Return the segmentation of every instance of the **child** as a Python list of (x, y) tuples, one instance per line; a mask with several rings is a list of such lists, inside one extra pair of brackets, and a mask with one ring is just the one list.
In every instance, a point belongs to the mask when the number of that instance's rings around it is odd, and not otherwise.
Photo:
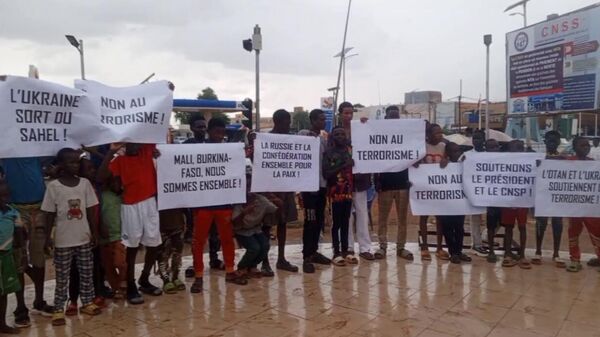
[[(445, 148), (446, 144), (443, 141), (443, 133), (441, 127), (437, 124), (430, 124), (426, 129), (426, 155), (422, 162), (425, 163), (439, 163), (443, 166), (445, 166), (444, 162), (448, 163), (445, 157)], [(428, 249), (427, 239), (428, 235), (427, 224), (428, 216), (421, 216), (420, 218), (419, 231), (421, 235), (422, 244), (421, 249), (421, 258), (425, 261), (431, 261), (431, 256)], [(442, 249), (442, 228), (440, 222), (436, 220), (437, 244), (436, 256), (442, 260), (449, 260), (450, 258), (449, 254)], [(418, 167), (418, 163), (413, 166)]]
[[(154, 160), (159, 154), (154, 144), (128, 143), (124, 144), (111, 144), (110, 149), (99, 169), (99, 180), (105, 182), (112, 173), (122, 190), (121, 221), (121, 236), (122, 242), (126, 247), (127, 283), (127, 299), (130, 304), (137, 305), (145, 302), (139, 293), (135, 283), (135, 266), (138, 249), (140, 244), (144, 245), (146, 251), (143, 270), (138, 281), (140, 292), (154, 296), (162, 295), (162, 290), (150, 283), (149, 278), (152, 267), (156, 261), (159, 247), (161, 243), (160, 229), (156, 198), (156, 170), (154, 164)], [(124, 155), (116, 155), (118, 151), (122, 151), (124, 146)]]
[(276, 223), (275, 214), (278, 208), (264, 196), (256, 193), (250, 193), (251, 173), (251, 166), (247, 166), (247, 200), (245, 205), (238, 205), (234, 206), (232, 214), (234, 233), (239, 244), (247, 250), (238, 264), (238, 271), (247, 277), (259, 278), (263, 276), (263, 273), (257, 269), (258, 264), (268, 259), (268, 254), (270, 246), (269, 239), (262, 230), (263, 224), (267, 223), (271, 226)]
[[(571, 260), (567, 266), (567, 271), (572, 272), (577, 272), (581, 270), (582, 266), (580, 261), (581, 257), (581, 253), (579, 245), (579, 236), (581, 235), (584, 226), (586, 227), (596, 254), (597, 258), (600, 259), (600, 218), (569, 218), (569, 224), (568, 231), (570, 260)], [(569, 157), (568, 160), (594, 160), (588, 157), (590, 150), (590, 145), (588, 140), (582, 137), (576, 136), (572, 141), (572, 146), (575, 152), (575, 156)]]
[(55, 306), (52, 318), (52, 326), (65, 325), (64, 307), (66, 301), (72, 260), (76, 258), (80, 277), (80, 295), (83, 306), (80, 311), (85, 314), (92, 315), (98, 315), (101, 310), (93, 301), (94, 297), (93, 276), (93, 259), (92, 248), (95, 244), (98, 232), (94, 208), (99, 204), (91, 183), (87, 179), (78, 177), (79, 169), (79, 154), (75, 149), (65, 148), (59, 151), (56, 158), (59, 178), (50, 182), (45, 193), (41, 208), (46, 214), (46, 223), (47, 247), (51, 246), (51, 239), (52, 227), (56, 221), (54, 262), (56, 271)]
[[(504, 243), (505, 255), (502, 265), (504, 267), (511, 267), (517, 264), (523, 269), (531, 269), (531, 264), (525, 256), (526, 236), (526, 229), (528, 210), (527, 208), (520, 208), (510, 207), (510, 208), (501, 208), (501, 222), (505, 229)], [(519, 255), (515, 262), (515, 257), (512, 253), (513, 232), (515, 221), (517, 222), (520, 235)], [(508, 143), (508, 152), (524, 152), (525, 150), (523, 142), (519, 140), (514, 140)]]
[(0, 179), (0, 333), (5, 334), (18, 334), (20, 329), (6, 325), (7, 295), (20, 290), (22, 286), (19, 280), (17, 269), (21, 262), (20, 260), (16, 260), (17, 255), (13, 253), (13, 247), (15, 248), (15, 252), (24, 246), (25, 237), (24, 228), (20, 219), (19, 212), (14, 208), (8, 205), (10, 197), (9, 189), (7, 183), (2, 179)]
[(107, 182), (102, 193), (101, 213), (102, 217), (100, 234), (101, 233), (100, 246), (105, 275), (108, 282), (114, 293), (114, 299), (119, 300), (124, 298), (123, 290), (127, 289), (127, 270), (125, 246), (121, 242), (121, 220), (120, 216), (121, 210), (121, 190), (117, 180), (111, 176)]
[[(563, 226), (561, 217), (552, 217), (551, 219), (553, 239), (553, 260), (557, 268), (566, 268), (566, 263), (559, 258), (559, 252)], [(544, 141), (546, 148), (546, 159), (566, 159), (557, 150), (561, 140), (560, 132), (552, 130), (544, 134)], [(536, 248), (535, 257), (531, 259), (532, 264), (541, 265), (542, 263), (542, 245), (545, 232), (549, 219), (546, 217), (536, 217)]]
[[(487, 207), (486, 220), (487, 237), (488, 245), (488, 251), (487, 262), (492, 263), (497, 263), (497, 258), (494, 249), (494, 237), (498, 228), (499, 228), (501, 217), (501, 208), (497, 207)], [(485, 146), (485, 152), (499, 152), (500, 148), (499, 143), (494, 139), (486, 139)]]
[[(198, 293), (202, 291), (204, 266), (203, 259), (204, 247), (213, 221), (215, 222), (221, 239), (222, 249), (226, 271), (226, 282), (242, 285), (247, 285), (247, 279), (240, 273), (235, 271), (234, 266), (235, 245), (233, 239), (233, 228), (231, 220), (233, 207), (230, 205), (219, 205), (215, 206), (199, 208), (194, 211), (194, 225), (192, 249), (195, 276), (195, 280), (189, 291), (193, 293)], [(209, 120), (207, 131), (209, 138), (207, 143), (222, 143), (225, 136), (225, 123), (223, 119), (217, 118), (213, 118)]]
[[(472, 250), (475, 255), (483, 257), (487, 256), (489, 252), (483, 245), (482, 240), (482, 234), (481, 230), (482, 218), (483, 218), (482, 214), (475, 214), (469, 216), (471, 228)], [(473, 149), (464, 153), (485, 152), (485, 134), (483, 130), (478, 129), (473, 132), (472, 139)]]
[(335, 127), (332, 131), (332, 146), (325, 151), (323, 158), (323, 176), (327, 179), (328, 193), (331, 202), (333, 223), (331, 230), (332, 235), (333, 255), (332, 261), (335, 266), (345, 266), (348, 253), (348, 241), (349, 221), (352, 205), (353, 178), (352, 173), (352, 169), (353, 163), (345, 131), (343, 127)]
[[(184, 209), (171, 209), (159, 211), (160, 219), (160, 230), (163, 243), (160, 250), (158, 258), (159, 273), (163, 283), (163, 291), (168, 294), (173, 294), (179, 291), (185, 290), (185, 284), (179, 278), (179, 272), (181, 268), (183, 247), (183, 236), (185, 228), (185, 224)], [(169, 258), (171, 258), (170, 273), (169, 272)]]
[[(455, 264), (459, 264), (462, 262), (471, 262), (471, 258), (462, 252), (464, 233), (464, 225), (465, 215), (454, 215), (452, 216), (439, 216), (438, 218), (443, 229), (443, 233), (448, 247), (451, 263)], [(459, 146), (453, 142), (449, 142), (445, 147), (446, 156), (450, 162), (458, 162), (458, 161), (462, 154)]]

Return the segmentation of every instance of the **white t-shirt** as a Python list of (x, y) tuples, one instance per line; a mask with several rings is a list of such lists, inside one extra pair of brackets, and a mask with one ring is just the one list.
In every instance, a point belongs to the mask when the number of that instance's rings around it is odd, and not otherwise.
[(91, 234), (88, 221), (86, 208), (94, 206), (98, 204), (98, 200), (91, 184), (86, 178), (80, 178), (78, 185), (74, 187), (69, 187), (62, 184), (58, 179), (50, 182), (47, 187), (41, 208), (43, 211), (56, 213), (55, 247), (62, 248), (79, 246), (90, 242)]
[(589, 157), (597, 161), (600, 161), (600, 146), (596, 147), (592, 146), (590, 150)]

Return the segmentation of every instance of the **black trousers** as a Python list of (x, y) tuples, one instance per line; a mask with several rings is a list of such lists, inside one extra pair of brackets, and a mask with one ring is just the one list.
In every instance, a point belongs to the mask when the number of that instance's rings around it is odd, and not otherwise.
[[(334, 256), (345, 255), (348, 251), (349, 220), (351, 212), (352, 204), (352, 200), (345, 200), (347, 201), (332, 202), (332, 215), (333, 225), (331, 230), (332, 232), (332, 241), (334, 253)], [(340, 248), (340, 239), (341, 241), (341, 251)]]
[(456, 255), (461, 255), (462, 251), (464, 235), (464, 225), (465, 215), (460, 215), (458, 216), (439, 216), (438, 219), (441, 223), (444, 237), (448, 246), (449, 253), (451, 256)]
[(486, 219), (488, 232), (491, 231), (495, 234), (495, 233), (498, 227), (499, 228), (501, 220), (501, 208), (497, 207), (489, 207), (487, 208)]
[(317, 192), (304, 192), (302, 195), (304, 206), (304, 213), (303, 244), (303, 257), (306, 259), (314, 255), (317, 251), (321, 230), (324, 226), (326, 198), (326, 188), (322, 188)]

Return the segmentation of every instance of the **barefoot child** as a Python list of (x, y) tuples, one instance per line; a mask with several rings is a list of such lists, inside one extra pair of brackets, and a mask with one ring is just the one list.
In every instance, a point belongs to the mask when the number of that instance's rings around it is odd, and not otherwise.
[(331, 202), (333, 223), (331, 230), (332, 235), (333, 255), (332, 263), (337, 266), (346, 266), (346, 259), (349, 255), (348, 248), (348, 241), (349, 221), (352, 205), (352, 200), (353, 182), (352, 169), (353, 163), (345, 131), (343, 127), (337, 127), (332, 130), (332, 145), (325, 152), (323, 158), (323, 176), (327, 179), (328, 193)]
[(94, 208), (99, 204), (92, 185), (87, 179), (78, 177), (79, 167), (79, 154), (75, 149), (65, 148), (59, 151), (57, 155), (57, 163), (59, 178), (50, 182), (47, 187), (41, 208), (46, 214), (46, 223), (47, 247), (51, 246), (51, 238), (52, 228), (56, 222), (54, 263), (56, 271), (55, 306), (52, 321), (53, 326), (66, 325), (64, 309), (67, 296), (72, 260), (76, 258), (80, 279), (80, 294), (82, 305), (81, 312), (90, 315), (96, 315), (100, 313), (100, 308), (93, 303), (94, 296), (93, 277), (93, 258), (92, 249), (95, 245), (98, 232)]
[(4, 180), (0, 179), (0, 334), (18, 334), (20, 329), (6, 325), (7, 295), (13, 293), (22, 289), (17, 272), (17, 266), (22, 261), (15, 261), (16, 256), (13, 252), (13, 246), (16, 250), (24, 246), (25, 236), (24, 230), (19, 213), (16, 209), (8, 205), (10, 195), (8, 185)]
[[(465, 215), (448, 215), (444, 216), (438, 216), (441, 225), (446, 243), (449, 251), (451, 264), (459, 264), (462, 262), (471, 262), (472, 259), (467, 255), (463, 253), (464, 225)], [(451, 142), (446, 145), (445, 150), (447, 159), (451, 162), (457, 163), (462, 154), (462, 152), (457, 144)], [(442, 168), (446, 166), (441, 164), (440, 164)]]

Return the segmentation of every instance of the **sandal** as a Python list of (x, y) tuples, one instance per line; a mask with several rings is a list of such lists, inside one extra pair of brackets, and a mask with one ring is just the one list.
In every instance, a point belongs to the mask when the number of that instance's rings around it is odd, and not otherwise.
[(414, 259), (414, 257), (412, 253), (406, 249), (400, 249), (398, 250), (397, 251), (397, 256), (409, 261), (413, 261)]
[(230, 273), (226, 273), (226, 276), (225, 280), (227, 283), (231, 283), (239, 285), (247, 285), (248, 281), (246, 277), (242, 274), (236, 271)]
[(531, 269), (532, 267), (530, 261), (525, 258), (523, 258), (518, 261), (519, 268), (520, 267), (522, 269)]
[(383, 249), (378, 249), (374, 254), (374, 258), (378, 260), (384, 259), (386, 256), (386, 251)]
[(175, 284), (172, 282), (166, 282), (163, 286), (163, 292), (167, 294), (175, 294), (177, 291)]
[(542, 263), (542, 258), (541, 254), (536, 254), (531, 260), (531, 264), (537, 265), (541, 265)]
[(52, 321), (51, 321), (53, 326), (61, 326), (66, 324), (65, 316), (63, 312), (61, 311), (57, 311), (52, 314)]
[(358, 260), (354, 255), (355, 254), (348, 254), (344, 257), (346, 258), (344, 258), (347, 264), (354, 265), (358, 264), (359, 261)]
[(363, 259), (371, 261), (376, 259), (374, 255), (372, 253), (368, 252), (363, 252), (359, 254), (359, 257), (363, 258)]
[(513, 267), (517, 265), (519, 263), (510, 256), (505, 256), (502, 262), (502, 267)]
[(443, 250), (437, 250), (435, 255), (437, 255), (435, 256), (441, 260), (450, 260), (450, 256), (447, 252), (442, 249)]
[(179, 279), (175, 279), (171, 282), (175, 285), (175, 289), (178, 291), (182, 291), (186, 289), (186, 285), (180, 280)]
[(198, 293), (202, 292), (203, 288), (203, 279), (201, 278), (196, 278), (190, 289), (190, 292), (193, 293)]
[(576, 261), (572, 261), (570, 262), (569, 262), (566, 268), (567, 272), (578, 272), (582, 270), (582, 266), (580, 262)]
[(299, 270), (297, 266), (292, 265), (291, 263), (286, 260), (279, 260), (278, 262), (277, 260), (276, 267), (277, 269), (295, 273)]
[(66, 316), (74, 316), (78, 314), (78, 306), (76, 302), (70, 301), (70, 302), (65, 312)]
[(588, 266), (593, 267), (600, 267), (600, 259), (598, 258), (591, 258), (587, 263)]
[(100, 307), (93, 303), (91, 303), (84, 306), (80, 309), (80, 312), (87, 315), (94, 316), (98, 315), (102, 312), (101, 311)]
[(553, 257), (552, 259), (555, 264), (556, 267), (559, 268), (566, 268), (566, 262), (558, 257)]
[(346, 261), (343, 257), (338, 255), (339, 256), (334, 257), (332, 261), (332, 263), (336, 266), (346, 266)]
[(421, 260), (424, 261), (432, 261), (432, 258), (430, 252), (427, 250), (421, 250)]

